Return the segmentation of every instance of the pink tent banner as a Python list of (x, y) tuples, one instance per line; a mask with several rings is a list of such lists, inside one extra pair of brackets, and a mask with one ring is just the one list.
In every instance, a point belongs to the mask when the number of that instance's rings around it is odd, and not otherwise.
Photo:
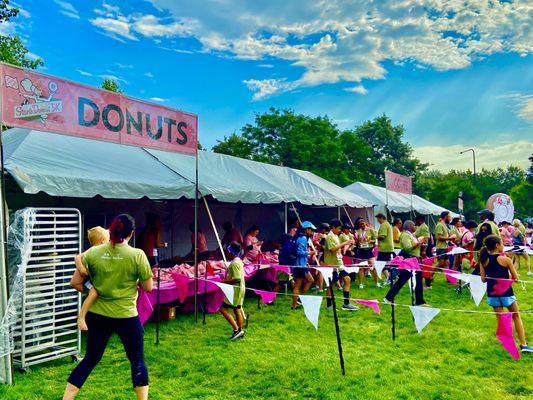
[(48, 131), (61, 134), (136, 146), (194, 155), (197, 151), (197, 131), (198, 119), (196, 115), (131, 98), (115, 93), (28, 70), (0, 63), (1, 105), (2, 123), (8, 126)]
[(385, 170), (385, 176), (386, 186), (387, 190), (407, 194), (412, 194), (412, 178), (407, 176), (400, 175), (391, 171)]

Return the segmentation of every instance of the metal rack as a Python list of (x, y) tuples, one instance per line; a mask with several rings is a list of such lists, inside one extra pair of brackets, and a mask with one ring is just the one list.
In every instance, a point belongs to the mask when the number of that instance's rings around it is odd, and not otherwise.
[(33, 222), (24, 227), (23, 240), (30, 244), (31, 250), (27, 263), (22, 288), (22, 308), (18, 317), (14, 334), (15, 348), (13, 355), (14, 364), (23, 371), (33, 365), (68, 356), (78, 360), (81, 349), (81, 334), (77, 327), (77, 317), (81, 302), (81, 295), (69, 286), (70, 280), (75, 270), (74, 256), (81, 252), (82, 236), (81, 214), (77, 209), (61, 208), (28, 208), (23, 211), (34, 214)]

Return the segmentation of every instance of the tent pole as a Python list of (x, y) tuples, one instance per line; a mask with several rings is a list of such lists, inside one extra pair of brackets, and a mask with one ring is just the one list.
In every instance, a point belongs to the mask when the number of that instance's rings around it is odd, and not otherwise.
[(341, 217), (341, 209), (339, 205), (337, 208), (337, 219), (339, 219), (340, 221)]
[(198, 324), (198, 265), (198, 199), (199, 192), (198, 189), (198, 152), (196, 152), (195, 163), (195, 190), (194, 213), (194, 274), (195, 278), (194, 287), (194, 306), (195, 324)]
[(288, 231), (288, 204), (286, 203), (284, 203), (284, 232), (287, 233)]
[[(0, 228), (0, 292), (0, 317), (2, 319), (7, 309), (8, 299), (8, 288), (7, 253), (7, 220), (8, 220), (5, 184), (4, 156), (3, 145), (3, 131), (2, 118), (0, 118), (0, 171), (1, 175), (0, 180), (0, 219), (1, 217)], [(6, 374), (4, 382), (10, 386), (13, 382), (12, 357), (10, 353), (4, 357), (1, 357), (0, 361)]]
[(346, 216), (347, 216), (350, 223), (352, 227), (354, 226), (353, 221), (350, 216), (345, 206), (343, 206), (344, 212), (345, 210)]
[(223, 250), (220, 238), (213, 218), (207, 201), (205, 197), (203, 197), (204, 204), (214, 233), (217, 241), (217, 243), (221, 251), (224, 262), (228, 263), (227, 262), (227, 259), (224, 251)]
[[(316, 249), (312, 241), (309, 241), (309, 243), (314, 253), (313, 257), (315, 261), (317, 266), (320, 266), (320, 263)], [(298, 212), (296, 208), (293, 203), (290, 203), (293, 210), (294, 211), (297, 218), (300, 223), (301, 226), (302, 222), (302, 221)]]

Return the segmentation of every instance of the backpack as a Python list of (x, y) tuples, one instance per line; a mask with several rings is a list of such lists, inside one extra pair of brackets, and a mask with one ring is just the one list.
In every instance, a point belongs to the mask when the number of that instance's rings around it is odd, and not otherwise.
[(280, 265), (290, 266), (294, 266), (296, 264), (297, 256), (297, 236), (290, 236), (283, 239), (286, 239), (282, 242), (282, 246), (279, 253), (279, 261)]

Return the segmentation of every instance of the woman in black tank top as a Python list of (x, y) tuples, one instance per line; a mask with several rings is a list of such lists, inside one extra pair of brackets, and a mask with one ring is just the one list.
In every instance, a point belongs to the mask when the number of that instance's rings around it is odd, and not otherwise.
[(502, 279), (517, 281), (518, 276), (511, 259), (503, 255), (503, 246), (501, 238), (495, 235), (490, 235), (484, 239), (479, 258), (480, 272), (482, 281), (487, 283), (487, 303), (494, 308), (495, 313), (503, 313), (506, 307), (513, 315), (513, 319), (520, 342), (520, 348), (523, 353), (533, 353), (533, 347), (528, 346), (526, 340), (525, 333), (516, 298), (511, 285), (503, 292), (496, 288), (497, 283), (502, 283)]

